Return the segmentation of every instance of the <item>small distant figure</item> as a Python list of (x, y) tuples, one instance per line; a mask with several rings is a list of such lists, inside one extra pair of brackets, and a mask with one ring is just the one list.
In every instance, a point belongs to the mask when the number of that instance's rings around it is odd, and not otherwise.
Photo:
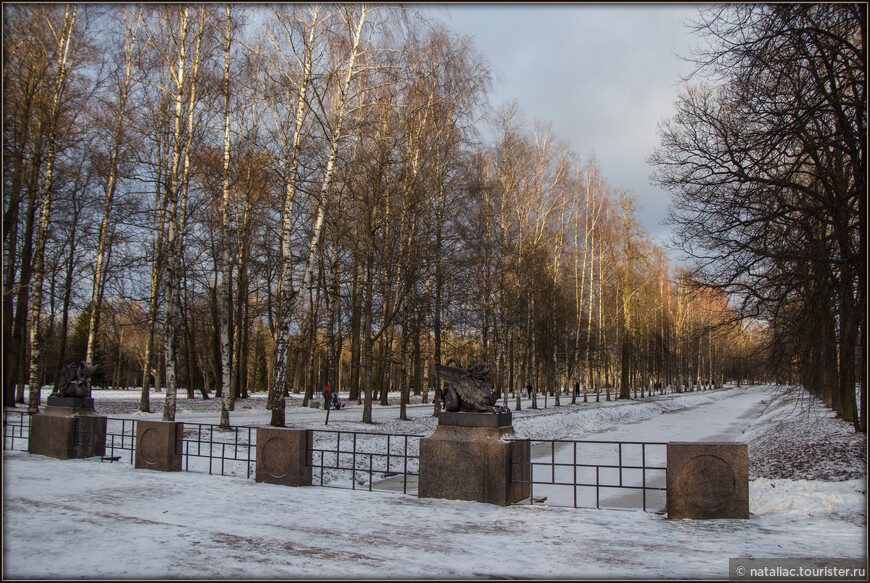
[(324, 408), (329, 409), (333, 401), (329, 382), (326, 386), (322, 394), (324, 401)]
[(335, 409), (341, 409), (343, 405), (337, 393), (336, 393), (332, 395), (332, 407)]
[(532, 395), (532, 391), (533, 389), (531, 384), (529, 383), (526, 388), (527, 394), (528, 394), (528, 398), (531, 399)]

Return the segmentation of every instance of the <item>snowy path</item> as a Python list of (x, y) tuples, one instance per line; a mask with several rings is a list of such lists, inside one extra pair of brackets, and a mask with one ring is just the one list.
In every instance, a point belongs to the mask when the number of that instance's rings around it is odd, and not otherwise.
[[(544, 499), (547, 505), (592, 508), (630, 509), (643, 508), (664, 512), (665, 494), (663, 490), (630, 490), (621, 486), (665, 488), (665, 471), (658, 470), (574, 468), (575, 463), (662, 468), (666, 467), (666, 447), (662, 445), (642, 446), (637, 445), (552, 443), (533, 443), (532, 450), (534, 479), (533, 498)], [(667, 411), (644, 420), (619, 425), (610, 429), (575, 435), (570, 438), (586, 441), (660, 443), (671, 441), (739, 441), (741, 433), (759, 417), (769, 402), (769, 395), (751, 387), (734, 388), (708, 393), (703, 402)], [(553, 481), (565, 484), (589, 484), (585, 486), (538, 484)], [(551, 462), (571, 465), (553, 468)], [(591, 484), (619, 486), (594, 488)]]
[(651, 442), (684, 441), (739, 441), (740, 434), (747, 428), (761, 415), (770, 399), (769, 395), (752, 387), (738, 387), (707, 393), (711, 397), (709, 402), (665, 412), (660, 416), (633, 423), (626, 424), (607, 430), (575, 436), (576, 439)]

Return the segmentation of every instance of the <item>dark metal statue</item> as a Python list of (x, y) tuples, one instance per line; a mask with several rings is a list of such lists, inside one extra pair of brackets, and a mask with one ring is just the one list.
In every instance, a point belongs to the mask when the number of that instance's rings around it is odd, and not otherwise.
[[(470, 412), (495, 413), (508, 412), (507, 408), (497, 405), (498, 395), (491, 385), (489, 378), (489, 371), (483, 363), (473, 363), (464, 369), (458, 359), (452, 358), (445, 365), (435, 364), (436, 372), (447, 384), (443, 394), (443, 402), (446, 411), (451, 412), (459, 411)], [(453, 362), (457, 366), (449, 366)]]
[(77, 364), (73, 363), (67, 364), (61, 371), (53, 391), (50, 396), (52, 397), (71, 398), (91, 398), (91, 390), (89, 378), (97, 370), (98, 366), (93, 366), (87, 367), (83, 361)]

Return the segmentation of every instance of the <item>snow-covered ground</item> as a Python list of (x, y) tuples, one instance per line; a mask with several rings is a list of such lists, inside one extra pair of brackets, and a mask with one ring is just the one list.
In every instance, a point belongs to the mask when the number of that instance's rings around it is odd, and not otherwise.
[[(514, 411), (514, 427), (519, 437), (633, 441), (736, 440), (750, 444), (750, 520), (672, 521), (657, 513), (525, 505), (501, 507), (478, 503), (315, 487), (293, 488), (257, 483), (250, 479), (184, 472), (168, 474), (134, 469), (128, 464), (81, 460), (59, 460), (4, 450), (3, 578), (354, 578), (358, 579), (425, 578), (662, 578), (727, 579), (730, 557), (866, 557), (866, 436), (852, 434), (847, 425), (800, 393), (776, 387), (742, 387), (631, 401), (591, 402), (544, 409)], [(398, 405), (374, 406), (375, 425), (361, 424), (361, 406), (352, 403), (346, 410), (330, 411), (329, 429), (428, 435), (435, 427), (431, 403), (409, 406), (410, 421), (398, 421)], [(161, 394), (152, 394), (154, 414), (136, 412), (137, 392), (95, 391), (98, 412), (114, 417), (160, 418)], [(218, 402), (179, 399), (178, 421), (218, 423)], [(237, 402), (233, 425), (265, 425), (269, 419), (260, 397)], [(324, 429), (325, 410), (290, 406), (287, 411), (288, 426)]]

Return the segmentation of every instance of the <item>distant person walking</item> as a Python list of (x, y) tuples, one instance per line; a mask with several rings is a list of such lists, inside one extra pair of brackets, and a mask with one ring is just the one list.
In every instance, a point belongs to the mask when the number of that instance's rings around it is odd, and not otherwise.
[(531, 384), (529, 383), (526, 388), (527, 393), (529, 398), (531, 399), (533, 389)]

